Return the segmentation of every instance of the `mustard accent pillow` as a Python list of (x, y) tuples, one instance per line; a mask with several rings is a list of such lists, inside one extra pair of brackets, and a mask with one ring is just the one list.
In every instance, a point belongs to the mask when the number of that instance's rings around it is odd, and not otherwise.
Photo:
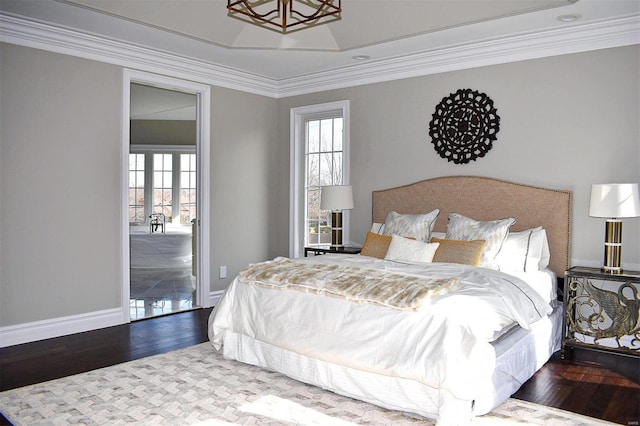
[(474, 266), (478, 266), (480, 263), (485, 245), (485, 240), (448, 240), (433, 237), (430, 242), (440, 244), (436, 251), (432, 261), (435, 262), (439, 262), (465, 264)]
[(376, 234), (372, 232), (368, 232), (360, 254), (363, 255), (383, 259), (387, 252), (392, 239), (391, 235), (382, 235)]

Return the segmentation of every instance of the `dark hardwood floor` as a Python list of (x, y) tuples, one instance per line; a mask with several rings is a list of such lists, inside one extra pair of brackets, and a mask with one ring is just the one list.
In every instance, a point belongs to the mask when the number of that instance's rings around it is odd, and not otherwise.
[(638, 425), (640, 420), (640, 358), (580, 349), (568, 350), (564, 361), (558, 352), (528, 381), (512, 396), (516, 398), (597, 418), (624, 425)]
[[(201, 309), (139, 321), (124, 325), (20, 345), (0, 349), (0, 390), (7, 390), (83, 372), (181, 348), (207, 341), (207, 319), (212, 309)], [(561, 360), (558, 353), (532, 378), (513, 396), (520, 399), (626, 425), (637, 425), (640, 418), (640, 359), (577, 349), (568, 353), (567, 359)], [(2, 417), (2, 424), (9, 424)]]

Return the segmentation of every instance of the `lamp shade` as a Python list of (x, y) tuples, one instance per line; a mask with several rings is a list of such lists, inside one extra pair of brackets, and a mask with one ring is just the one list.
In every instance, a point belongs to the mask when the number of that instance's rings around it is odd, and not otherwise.
[(352, 191), (352, 187), (349, 185), (338, 185), (334, 186), (323, 186), (321, 192), (321, 201), (320, 208), (323, 210), (329, 210), (333, 211), (338, 210), (351, 209), (354, 207)]
[(623, 218), (636, 217), (640, 216), (640, 199), (639, 195), (638, 184), (632, 183), (622, 183), (620, 184), (595, 184), (591, 186), (591, 192), (589, 212), (589, 216), (593, 217), (610, 218)]

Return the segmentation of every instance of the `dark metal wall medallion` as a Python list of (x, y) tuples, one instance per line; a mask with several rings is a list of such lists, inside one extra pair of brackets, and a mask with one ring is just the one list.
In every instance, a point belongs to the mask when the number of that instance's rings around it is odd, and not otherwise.
[(429, 134), (435, 149), (441, 157), (458, 164), (465, 164), (484, 156), (492, 147), (493, 142), (497, 139), (500, 119), (491, 99), (485, 94), (469, 89), (460, 89), (456, 93), (446, 97), (437, 105), (431, 121)]

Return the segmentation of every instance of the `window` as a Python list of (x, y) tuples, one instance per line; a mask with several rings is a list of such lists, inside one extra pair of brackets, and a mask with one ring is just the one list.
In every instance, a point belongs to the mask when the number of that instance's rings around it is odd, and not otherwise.
[(153, 213), (163, 213), (167, 221), (171, 221), (173, 209), (172, 207), (173, 197), (172, 185), (173, 177), (173, 154), (153, 154)]
[(343, 184), (343, 118), (341, 117), (317, 119), (312, 118), (305, 120), (305, 145), (306, 151), (305, 156), (306, 178), (304, 195), (306, 210), (305, 219), (306, 219), (304, 247), (331, 244), (331, 212), (320, 209), (321, 186)]
[(164, 213), (167, 222), (171, 223), (188, 224), (196, 217), (196, 155), (192, 153), (184, 153), (179, 151), (190, 151), (194, 149), (184, 148), (148, 147), (136, 144), (131, 150), (129, 157), (129, 224), (147, 224), (150, 213)]
[(145, 196), (144, 192), (145, 172), (145, 154), (129, 154), (129, 223), (144, 223), (146, 215), (145, 212)]
[(190, 223), (196, 216), (196, 158), (195, 154), (180, 154), (180, 223)]
[[(329, 245), (331, 241), (331, 212), (320, 210), (321, 187), (329, 185), (349, 184), (349, 101), (331, 103), (291, 109), (291, 134), (292, 170), (291, 193), (292, 195), (290, 256), (300, 257), (305, 246)], [(343, 217), (343, 241), (349, 241), (348, 224), (348, 211)]]

